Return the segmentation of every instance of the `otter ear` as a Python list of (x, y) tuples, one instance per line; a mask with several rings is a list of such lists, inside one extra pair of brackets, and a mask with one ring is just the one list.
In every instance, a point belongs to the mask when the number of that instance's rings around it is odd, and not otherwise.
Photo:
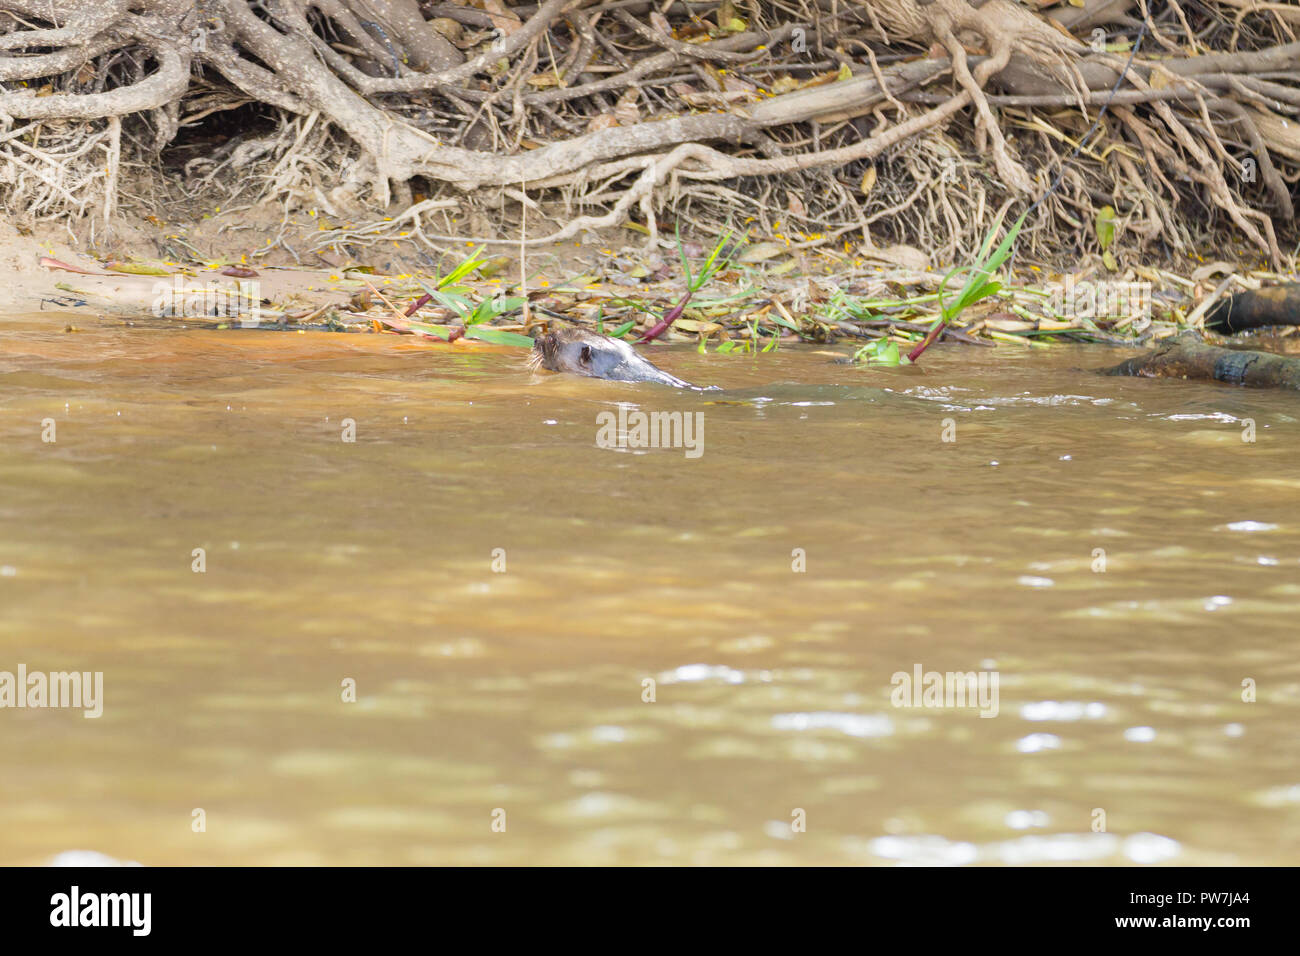
[(582, 345), (580, 357), (582, 362), (589, 365), (591, 362), (592, 354), (590, 345)]

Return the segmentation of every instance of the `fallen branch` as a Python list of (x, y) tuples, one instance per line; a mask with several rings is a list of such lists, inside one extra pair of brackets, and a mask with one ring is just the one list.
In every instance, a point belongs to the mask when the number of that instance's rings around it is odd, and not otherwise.
[(1206, 315), (1204, 327), (1226, 334), (1230, 334), (1267, 327), (1300, 325), (1300, 283), (1290, 283), (1236, 294), (1218, 302)]
[(1190, 330), (1166, 340), (1152, 352), (1125, 361), (1116, 366), (1097, 370), (1106, 375), (1174, 378), (1223, 382), (1239, 386), (1283, 388), (1300, 390), (1300, 359), (1256, 351), (1228, 349), (1205, 344), (1196, 332)]

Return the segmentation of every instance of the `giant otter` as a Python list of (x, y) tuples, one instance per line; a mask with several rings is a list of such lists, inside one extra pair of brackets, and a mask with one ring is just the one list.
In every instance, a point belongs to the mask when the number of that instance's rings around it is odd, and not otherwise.
[(553, 331), (537, 336), (534, 342), (530, 364), (533, 369), (542, 368), (552, 371), (570, 373), (605, 379), (632, 382), (653, 382), (680, 388), (699, 388), (659, 369), (644, 358), (626, 342), (604, 336), (576, 326), (563, 326)]

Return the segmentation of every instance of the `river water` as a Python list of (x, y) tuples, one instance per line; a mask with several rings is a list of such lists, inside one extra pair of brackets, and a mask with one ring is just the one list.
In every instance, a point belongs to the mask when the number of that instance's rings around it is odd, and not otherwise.
[[(1110, 379), (1087, 372), (1130, 354), (1102, 348), (936, 347), (918, 370), (853, 369), (808, 346), (752, 357), (654, 349), (663, 368), (727, 391), (696, 393), (528, 372), (518, 351), (448, 347), (390, 335), (146, 329), (46, 314), (0, 323), (0, 671), (102, 673), (101, 717), (73, 708), (0, 708), (0, 863), (41, 863), (64, 851), (91, 850), (146, 864), (990, 863), (1295, 864), (1300, 827), (1300, 671), (1296, 650), (1300, 589), (1300, 409), (1296, 396), (1182, 382)], [(605, 447), (620, 406), (629, 429), (642, 411), (690, 415), (692, 447)], [(974, 673), (989, 695), (980, 702), (902, 696), (902, 676)]]

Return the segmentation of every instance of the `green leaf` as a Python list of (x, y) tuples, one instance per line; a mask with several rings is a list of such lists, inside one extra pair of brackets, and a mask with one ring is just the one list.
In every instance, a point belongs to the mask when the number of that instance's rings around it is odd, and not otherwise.
[(691, 271), (680, 234), (680, 222), (675, 226), (675, 235), (678, 254), (683, 270), (683, 274), (686, 284), (690, 285), (692, 277)]
[(531, 348), (534, 344), (534, 340), (527, 336), (488, 326), (479, 325), (466, 328), (465, 335), (466, 339), (475, 339), (493, 344)]
[(994, 273), (1010, 255), (1014, 243), (1023, 225), (1026, 214), (1021, 214), (997, 248), (990, 255), (989, 250), (1001, 225), (1002, 217), (998, 217), (990, 229), (982, 245), (979, 260), (974, 266), (954, 269), (945, 276), (939, 291), (939, 301), (943, 304), (943, 292), (950, 278), (962, 272), (970, 273), (962, 290), (953, 302), (941, 305), (941, 320), (948, 323), (973, 303), (996, 293), (1002, 286), (991, 278)]
[(478, 324), (490, 321), (501, 315), (523, 306), (527, 300), (519, 297), (487, 299), (480, 301), (472, 313), (464, 320), (466, 325)]
[(694, 308), (703, 309), (719, 306), (746, 299), (750, 297), (758, 291), (756, 287), (750, 286), (739, 292), (731, 295), (713, 299), (700, 299), (696, 298), (692, 300)]
[(1107, 250), (1114, 241), (1116, 229), (1115, 222), (1116, 213), (1112, 207), (1108, 205), (1098, 210), (1095, 217), (1095, 229), (1100, 247), (1103, 251)]
[(431, 296), (434, 301), (445, 308), (450, 308), (463, 320), (475, 310), (475, 303), (464, 295), (453, 292), (441, 291), (435, 288), (431, 288), (421, 283), (421, 287)]
[(437, 287), (441, 289), (447, 286), (458, 282), (479, 268), (485, 262), (479, 258), (484, 247), (477, 247), (470, 256), (448, 274), (437, 281)]
[(722, 236), (706, 258), (700, 272), (693, 278), (688, 278), (688, 288), (694, 293), (704, 286), (714, 274), (726, 267), (730, 261), (729, 257), (720, 259), (720, 255), (732, 237), (732, 230), (728, 229)]
[(495, 313), (490, 300), (482, 300), (474, 309), (470, 314), (464, 317), (464, 322), (466, 326), (484, 323), (494, 317)]
[(866, 364), (893, 367), (900, 365), (904, 360), (900, 355), (897, 343), (890, 338), (882, 338), (873, 341), (859, 348), (853, 357), (853, 362), (865, 362)]
[(408, 322), (407, 327), (411, 330), (438, 337), (444, 340), (449, 340), (452, 330), (448, 327), (436, 326), (423, 323), (413, 322)]

